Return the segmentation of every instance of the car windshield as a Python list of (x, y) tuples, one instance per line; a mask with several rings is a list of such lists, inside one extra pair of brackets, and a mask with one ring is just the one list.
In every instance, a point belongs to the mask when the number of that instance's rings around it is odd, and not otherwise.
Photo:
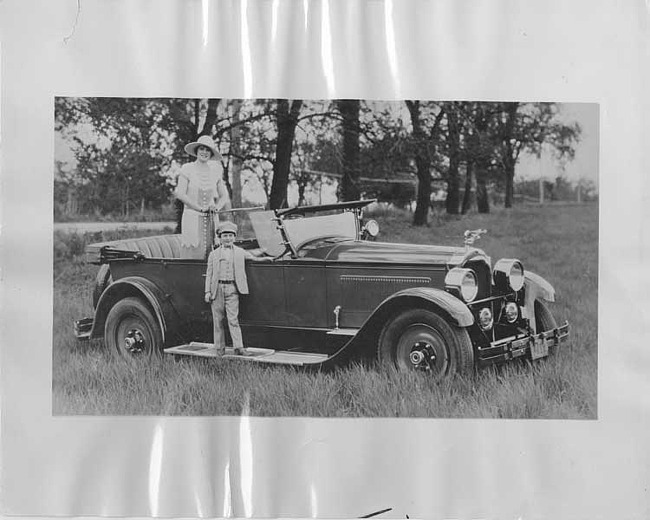
[(357, 224), (355, 212), (349, 211), (343, 211), (345, 212), (328, 215), (320, 215), (292, 218), (291, 217), (283, 219), (283, 225), (288, 238), (296, 251), (306, 243), (319, 239), (333, 237), (344, 239), (356, 239), (357, 235)]
[[(333, 213), (302, 216), (296, 215), (281, 218), (282, 225), (293, 248), (296, 252), (306, 244), (320, 239), (353, 240), (357, 238), (357, 221), (355, 211), (339, 211)], [(278, 220), (273, 211), (256, 209), (250, 210), (240, 210), (223, 216), (221, 220), (230, 220), (236, 223), (239, 229), (238, 238), (238, 243), (246, 248), (259, 247), (261, 253), (272, 256), (279, 256), (287, 250), (279, 226)]]

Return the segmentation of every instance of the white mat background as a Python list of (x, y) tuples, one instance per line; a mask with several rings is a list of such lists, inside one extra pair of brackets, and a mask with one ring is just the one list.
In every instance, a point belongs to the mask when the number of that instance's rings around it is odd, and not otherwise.
[[(0, 3), (2, 81), (2, 258), (2, 508), (6, 515), (313, 517), (350, 517), (392, 506), (391, 518), (602, 519), (650, 517), (650, 270), (649, 209), (649, 5), (640, 0), (528, 0), (217, 0), (5, 0)], [(53, 96), (77, 96), (423, 99), (599, 102), (601, 119), (599, 346), (599, 419), (595, 421), (395, 420), (338, 420), (227, 418), (52, 418), (51, 410)]]

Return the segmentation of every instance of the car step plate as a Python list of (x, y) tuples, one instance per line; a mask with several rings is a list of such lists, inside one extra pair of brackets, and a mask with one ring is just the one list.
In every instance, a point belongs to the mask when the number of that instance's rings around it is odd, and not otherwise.
[[(245, 356), (236, 355), (233, 348), (226, 348), (226, 351), (222, 359), (236, 359), (251, 362), (292, 365), (308, 365), (320, 363), (327, 360), (328, 356), (324, 354), (320, 354), (286, 351), (278, 351), (270, 349), (251, 347), (247, 347), (248, 352), (253, 355), (245, 357)], [(171, 347), (164, 350), (165, 354), (214, 358), (218, 358), (217, 350), (212, 343), (192, 342), (187, 344)]]
[(327, 335), (347, 336), (352, 337), (356, 335), (358, 333), (359, 329), (344, 328), (334, 328), (336, 329), (331, 329), (327, 331)]

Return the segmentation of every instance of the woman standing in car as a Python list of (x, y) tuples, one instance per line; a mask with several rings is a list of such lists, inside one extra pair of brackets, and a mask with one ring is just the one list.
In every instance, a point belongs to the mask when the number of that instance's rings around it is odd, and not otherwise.
[(219, 219), (215, 213), (229, 206), (230, 202), (227, 190), (223, 178), (223, 170), (220, 162), (222, 158), (213, 140), (208, 136), (201, 136), (197, 141), (187, 144), (184, 149), (190, 155), (197, 159), (193, 162), (183, 165), (180, 172), (175, 193), (176, 198), (184, 204), (182, 220), (182, 238), (183, 256), (187, 258), (194, 258), (205, 259), (211, 248), (213, 231)]

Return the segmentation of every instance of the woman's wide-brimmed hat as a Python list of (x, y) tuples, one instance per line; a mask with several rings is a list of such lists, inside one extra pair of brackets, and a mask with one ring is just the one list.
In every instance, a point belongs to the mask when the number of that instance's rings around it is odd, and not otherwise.
[(205, 146), (211, 150), (215, 159), (219, 160), (223, 159), (216, 145), (211, 137), (206, 135), (204, 135), (199, 137), (197, 141), (187, 144), (184, 148), (185, 152), (194, 157), (196, 157), (196, 151), (199, 146)]

